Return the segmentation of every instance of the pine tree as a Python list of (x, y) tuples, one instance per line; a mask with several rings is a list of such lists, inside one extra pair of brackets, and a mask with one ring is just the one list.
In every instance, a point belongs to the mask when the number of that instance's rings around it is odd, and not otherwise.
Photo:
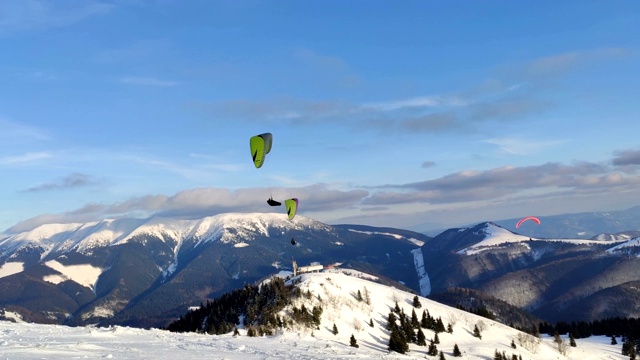
[(446, 359), (443, 352), (441, 350), (439, 353), (439, 360), (446, 360)]
[(435, 333), (434, 338), (434, 343), (436, 344), (440, 344), (440, 341), (437, 333)]
[(373, 328), (374, 326), (374, 325), (373, 321), (370, 317), (369, 326)]
[(390, 312), (388, 316), (388, 321), (386, 329), (390, 331), (397, 327), (396, 321), (396, 317), (394, 313), (392, 312)]
[(577, 346), (574, 336), (573, 336), (572, 332), (569, 332), (569, 336), (570, 346), (575, 347)]
[(332, 332), (335, 336), (336, 335), (338, 334), (338, 330), (336, 325), (334, 322)]
[(447, 332), (450, 334), (454, 333), (453, 332), (453, 328), (451, 324), (448, 324), (447, 327)]
[(504, 360), (501, 353), (496, 349), (495, 348), (493, 360)]
[(458, 343), (454, 344), (453, 352), (453, 356), (456, 357), (461, 357), (462, 355), (462, 354), (457, 344)]
[(426, 310), (423, 310), (422, 316), (420, 324), (421, 327), (426, 329), (428, 327), (429, 321), (428, 323), (428, 318)]
[(516, 345), (513, 339), (512, 338), (511, 347), (514, 349), (516, 349)]
[(417, 339), (416, 344), (420, 346), (426, 346), (426, 338), (421, 328), (419, 328), (417, 332)]
[(473, 336), (478, 337), (476, 338), (482, 339), (481, 333), (477, 325), (475, 325), (474, 328), (473, 332)]
[(357, 300), (359, 301), (363, 301), (363, 298), (361, 293), (359, 289), (357, 292)]
[(357, 341), (353, 334), (352, 333), (350, 340), (350, 346), (352, 347), (359, 348), (359, 344), (358, 346)]
[(429, 347), (428, 345), (427, 355), (433, 356), (437, 356), (438, 354), (438, 350), (436, 345), (433, 340), (430, 340)]
[(389, 350), (397, 352), (403, 354), (409, 351), (409, 347), (404, 335), (402, 335), (400, 330), (395, 326), (391, 331), (389, 343)]
[(411, 322), (411, 326), (415, 329), (419, 328), (420, 327), (420, 323), (418, 320), (417, 315), (414, 309), (412, 309)]
[(234, 331), (233, 335), (235, 336), (239, 336), (239, 334), (240, 336), (239, 331), (237, 327), (234, 327)]
[(615, 336), (611, 336), (611, 345), (617, 345), (618, 343)]
[(399, 314), (401, 313), (401, 310), (397, 301), (395, 303), (394, 311)]
[(413, 297), (413, 304), (412, 304), (414, 308), (418, 308), (418, 309), (422, 307), (422, 305), (417, 295)]

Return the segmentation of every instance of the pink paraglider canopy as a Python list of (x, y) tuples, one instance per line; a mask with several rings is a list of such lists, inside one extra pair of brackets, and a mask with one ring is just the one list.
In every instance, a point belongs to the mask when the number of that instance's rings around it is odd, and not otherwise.
[(522, 219), (516, 224), (516, 228), (518, 228), (522, 225), (521, 224), (528, 220), (530, 220), (534, 221), (538, 224), (542, 223), (541, 222), (537, 217), (531, 216), (529, 216)]

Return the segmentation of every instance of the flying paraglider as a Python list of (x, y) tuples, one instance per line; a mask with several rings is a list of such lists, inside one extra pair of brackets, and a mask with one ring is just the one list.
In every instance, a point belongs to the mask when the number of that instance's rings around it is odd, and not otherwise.
[(297, 243), (295, 239), (293, 237), (291, 240), (291, 244), (295, 246)]
[(289, 220), (292, 220), (295, 216), (297, 211), (298, 203), (298, 199), (296, 198), (293, 198), (285, 200), (285, 204)]
[(257, 135), (250, 138), (250, 148), (253, 161), (256, 168), (260, 168), (263, 164), (266, 156), (270, 151), (272, 146), (272, 138), (273, 138), (271, 133), (262, 133), (264, 134)]
[(281, 204), (282, 203), (275, 200), (271, 197), (267, 200), (267, 203), (271, 206), (280, 206)]
[(518, 221), (517, 225), (516, 223), (516, 228), (518, 228), (526, 221), (531, 220), (535, 222), (539, 225), (541, 222), (537, 217), (531, 216), (527, 216), (529, 217), (525, 217)]

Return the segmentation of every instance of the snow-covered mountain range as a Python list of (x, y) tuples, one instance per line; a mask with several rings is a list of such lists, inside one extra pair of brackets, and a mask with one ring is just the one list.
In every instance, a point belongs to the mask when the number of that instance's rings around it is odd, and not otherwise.
[[(618, 345), (610, 345), (610, 337), (596, 336), (576, 340), (576, 347), (569, 346), (568, 334), (561, 334), (562, 344), (555, 343), (553, 337), (545, 334), (538, 338), (485, 318), (419, 296), (420, 308), (412, 307), (414, 294), (371, 281), (375, 276), (350, 270), (328, 270), (322, 273), (304, 274), (297, 285), (303, 293), (311, 292), (309, 299), (301, 298), (282, 311), (282, 315), (291, 311), (291, 307), (304, 305), (308, 308), (318, 305), (323, 307), (320, 325), (315, 329), (300, 327), (288, 327), (271, 336), (249, 337), (242, 323), (238, 324), (240, 334), (210, 335), (199, 333), (176, 333), (155, 329), (148, 330), (117, 326), (101, 328), (93, 327), (73, 327), (19, 323), (0, 321), (0, 346), (3, 356), (14, 359), (48, 358), (52, 359), (85, 358), (134, 358), (139, 359), (212, 358), (237, 359), (345, 359), (370, 358), (394, 360), (399, 359), (438, 358), (427, 354), (428, 347), (410, 344), (408, 353), (402, 354), (388, 351), (390, 331), (386, 329), (389, 314), (397, 304), (406, 314), (428, 312), (432, 317), (442, 319), (444, 323), (451, 326), (451, 332), (438, 333), (437, 351), (448, 359), (453, 358), (454, 347), (458, 347), (463, 359), (491, 359), (497, 353), (534, 360), (559, 359), (628, 359), (621, 354), (622, 339), (618, 336)], [(355, 293), (366, 290), (373, 300), (368, 304), (354, 298)], [(437, 335), (431, 330), (423, 329), (428, 344)], [(481, 339), (473, 335), (475, 326), (481, 329)], [(352, 335), (358, 347), (350, 346)], [(334, 325), (338, 332), (333, 334)]]
[(476, 290), (548, 321), (597, 318), (605, 316), (638, 316), (640, 269), (640, 246), (638, 238), (594, 239), (544, 239), (517, 234), (489, 221), (472, 227), (450, 229), (433, 238), (406, 230), (353, 225), (329, 225), (299, 215), (292, 222), (281, 214), (249, 214), (224, 214), (192, 220), (170, 218), (118, 219), (81, 224), (48, 224), (23, 233), (6, 234), (0, 240), (0, 306), (23, 313), (29, 321), (77, 324), (95, 323), (146, 326), (160, 326), (181, 314), (184, 309), (270, 275), (275, 271), (290, 270), (294, 259), (300, 266), (315, 263), (330, 266), (336, 264), (373, 273), (389, 282), (427, 297), (448, 292), (452, 288), (467, 288)]
[(247, 214), (230, 213), (192, 220), (165, 218), (106, 220), (82, 224), (47, 224), (23, 233), (9, 234), (0, 240), (0, 289), (7, 289), (0, 294), (0, 306), (13, 306), (31, 316), (30, 320), (79, 324), (101, 321), (130, 324), (159, 325), (177, 315), (188, 305), (194, 305), (248, 282), (254, 282), (281, 268), (290, 268), (294, 259), (301, 265), (315, 261), (327, 265), (335, 263), (351, 263), (413, 288), (419, 288), (419, 276), (413, 265), (422, 244), (430, 238), (421, 234), (399, 230), (400, 234), (385, 231), (355, 231), (346, 226), (331, 226), (299, 215), (292, 222), (280, 214), (261, 213)]

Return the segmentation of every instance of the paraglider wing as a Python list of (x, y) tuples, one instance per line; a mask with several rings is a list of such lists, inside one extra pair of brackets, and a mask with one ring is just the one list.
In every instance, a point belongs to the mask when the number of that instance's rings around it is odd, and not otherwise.
[(265, 159), (266, 154), (270, 152), (272, 144), (272, 137), (271, 133), (266, 133), (257, 135), (250, 138), (250, 148), (253, 161), (256, 168), (260, 168), (263, 164)]
[(531, 220), (535, 222), (539, 225), (541, 222), (537, 217), (531, 216), (527, 216), (529, 217), (525, 217), (519, 221), (518, 222), (516, 225), (516, 228), (519, 228), (523, 222), (524, 223), (526, 221)]
[(298, 203), (298, 199), (296, 198), (291, 198), (293, 199), (289, 199), (285, 200), (285, 205), (286, 207), (289, 220), (292, 220), (295, 216), (297, 211)]
[(280, 202), (276, 201), (271, 198), (270, 197), (267, 201), (267, 203), (271, 206), (280, 206), (281, 204)]

